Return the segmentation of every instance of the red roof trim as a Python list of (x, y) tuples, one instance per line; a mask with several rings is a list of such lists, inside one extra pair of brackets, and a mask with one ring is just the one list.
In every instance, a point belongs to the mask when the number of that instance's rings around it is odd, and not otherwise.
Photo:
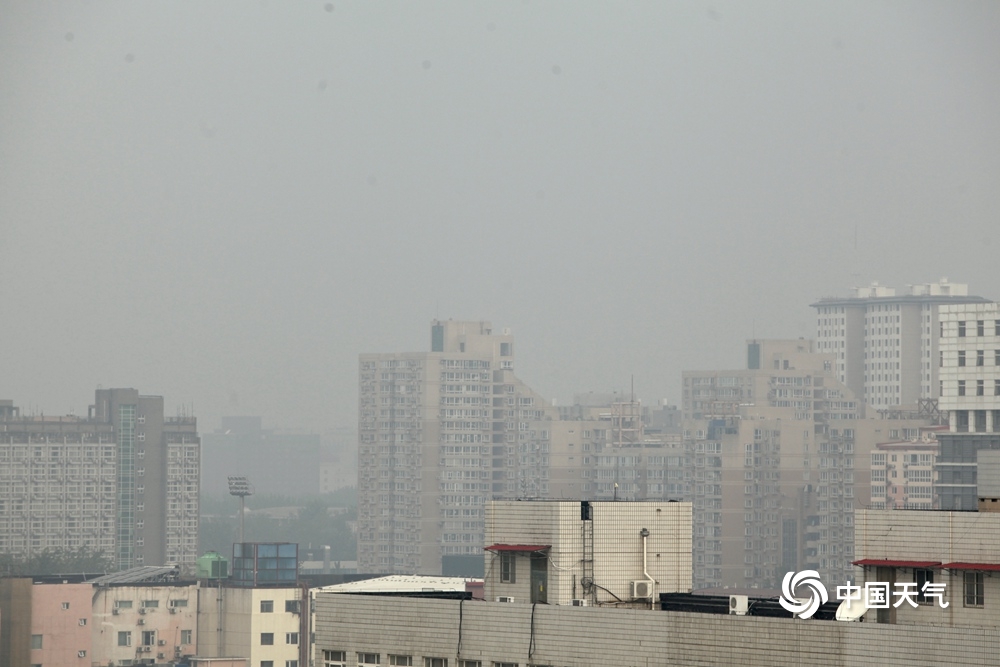
[(528, 545), (506, 544), (495, 544), (490, 546), (485, 547), (485, 551), (493, 551), (500, 552), (504, 551), (511, 552), (536, 552), (546, 550), (551, 548), (551, 545)]
[(869, 566), (898, 567), (896, 568), (918, 568), (941, 567), (941, 561), (921, 561), (899, 560), (862, 559), (853, 562), (854, 565)]
[(992, 563), (976, 563), (955, 562), (949, 563), (940, 566), (944, 569), (963, 570), (996, 571), (1000, 571), (1000, 564)]

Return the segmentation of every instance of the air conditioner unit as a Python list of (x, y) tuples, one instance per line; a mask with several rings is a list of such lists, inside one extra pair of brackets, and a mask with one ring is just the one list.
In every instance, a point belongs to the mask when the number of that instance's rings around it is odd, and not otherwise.
[(169, 609), (169, 613), (172, 614), (176, 614), (177, 612), (176, 608), (174, 607), (170, 607)]
[(729, 615), (747, 615), (749, 604), (748, 596), (744, 595), (729, 595)]
[(116, 607), (112, 608), (112, 614), (114, 615), (118, 615), (120, 614), (120, 610)]
[(86, 650), (79, 650), (78, 653), (78, 657), (82, 658), (85, 657), (86, 657)]
[(139, 610), (139, 614), (143, 614), (143, 615), (147, 613), (147, 609), (144, 607), (140, 607)]
[(162, 639), (161, 638), (158, 642), (159, 647), (160, 646), (164, 646), (166, 645), (166, 641)]
[(496, 598), (496, 602), (509, 603), (513, 603), (514, 601), (514, 597), (508, 596), (497, 596)]
[(163, 659), (165, 658), (165, 654), (161, 652), (162, 653), (157, 653), (157, 658), (159, 659)]
[(630, 581), (630, 597), (633, 599), (648, 599), (652, 597), (653, 593), (652, 589), (653, 585), (653, 582), (645, 580)]
[(145, 625), (145, 619), (144, 619), (141, 618), (137, 620), (137, 625)]
[(572, 599), (571, 604), (573, 606), (577, 606), (581, 607), (590, 606), (590, 601), (586, 599)]

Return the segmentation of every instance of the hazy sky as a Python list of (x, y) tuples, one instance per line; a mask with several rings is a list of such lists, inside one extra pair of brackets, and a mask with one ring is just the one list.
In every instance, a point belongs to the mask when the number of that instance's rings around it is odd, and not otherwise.
[(994, 2), (418, 2), (1, 2), (0, 23), (0, 397), (50, 413), (84, 412), (97, 386), (130, 386), (166, 397), (167, 407), (192, 404), (204, 431), (215, 429), (222, 414), (260, 414), (270, 426), (322, 427), (355, 424), (359, 352), (428, 350), (431, 318), (487, 319), (516, 333), (518, 375), (548, 397), (625, 388), (632, 374), (641, 398), (678, 400), (681, 370), (742, 366), (745, 338), (813, 336), (812, 301), (873, 280), (898, 287), (948, 277), (989, 298), (1000, 298), (1000, 220), (1000, 3)]

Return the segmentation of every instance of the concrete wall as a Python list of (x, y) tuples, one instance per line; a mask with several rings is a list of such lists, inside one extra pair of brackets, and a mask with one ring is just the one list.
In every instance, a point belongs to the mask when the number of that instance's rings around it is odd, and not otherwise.
[[(204, 657), (236, 656), (248, 659), (251, 665), (258, 665), (263, 660), (271, 660), (276, 665), (284, 665), (286, 660), (299, 660), (299, 645), (286, 644), (286, 634), (300, 632), (300, 615), (285, 611), (285, 601), (300, 599), (301, 591), (296, 588), (215, 588), (207, 587), (199, 589), (199, 634), (198, 655)], [(275, 636), (273, 645), (261, 645), (261, 633), (271, 633)], [(270, 600), (273, 604), (273, 612), (261, 613), (261, 600)], [(219, 612), (221, 608), (224, 621), (220, 625)]]
[(320, 592), (317, 596), (315, 663), (321, 666), (323, 650), (343, 650), (352, 660), (356, 651), (413, 655), (415, 664), (422, 664), (422, 657), (445, 657), (454, 665), (458, 658), (482, 661), (485, 666), (497, 661), (566, 667), (625, 667), (681, 665), (801, 666), (857, 666), (905, 664), (911, 667), (950, 665), (1000, 665), (1000, 629), (891, 626), (872, 624), (667, 612), (632, 609), (583, 608), (341, 595)]
[[(156, 659), (161, 654), (160, 663), (196, 653), (198, 600), (196, 585), (170, 586), (115, 586), (95, 589), (87, 583), (93, 597), (93, 661), (105, 665), (112, 661)], [(118, 644), (118, 632), (129, 633), (130, 644), (123, 646)], [(187, 635), (183, 631), (191, 631), (190, 641), (184, 641)], [(152, 643), (144, 644), (144, 636)]]
[(0, 578), (0, 667), (18, 667), (29, 663), (32, 607), (32, 580), (28, 578)]
[(40, 584), (31, 586), (32, 601), (30, 609), (31, 635), (42, 635), (42, 648), (31, 650), (30, 665), (56, 665), (68, 667), (89, 667), (94, 659), (91, 643), (92, 624), (91, 599), (93, 588), (90, 584), (68, 584)]
[[(646, 542), (647, 571), (655, 582), (654, 593), (691, 590), (691, 535), (692, 507), (690, 503), (652, 502), (591, 502), (593, 543), (593, 569), (588, 574), (584, 569), (584, 537), (585, 522), (581, 520), (581, 503), (577, 501), (493, 501), (486, 506), (486, 544), (548, 545), (548, 604), (569, 604), (573, 598), (586, 598), (609, 603), (629, 600), (629, 582), (643, 579), (643, 543), (639, 531), (645, 527), (649, 532)], [(517, 578), (514, 584), (500, 583), (500, 556), (487, 552), (486, 557), (485, 598), (491, 600), (502, 595), (515, 597), (515, 602), (529, 601), (530, 557), (523, 553), (517, 560)], [(592, 576), (598, 587), (592, 595), (586, 595), (582, 581), (585, 576)]]

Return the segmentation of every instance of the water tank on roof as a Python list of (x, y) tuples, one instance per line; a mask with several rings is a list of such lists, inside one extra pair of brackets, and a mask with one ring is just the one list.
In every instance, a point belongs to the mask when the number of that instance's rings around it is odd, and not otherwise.
[(197, 559), (196, 576), (199, 579), (225, 579), (229, 577), (228, 568), (228, 559), (216, 552), (211, 551), (206, 553)]

